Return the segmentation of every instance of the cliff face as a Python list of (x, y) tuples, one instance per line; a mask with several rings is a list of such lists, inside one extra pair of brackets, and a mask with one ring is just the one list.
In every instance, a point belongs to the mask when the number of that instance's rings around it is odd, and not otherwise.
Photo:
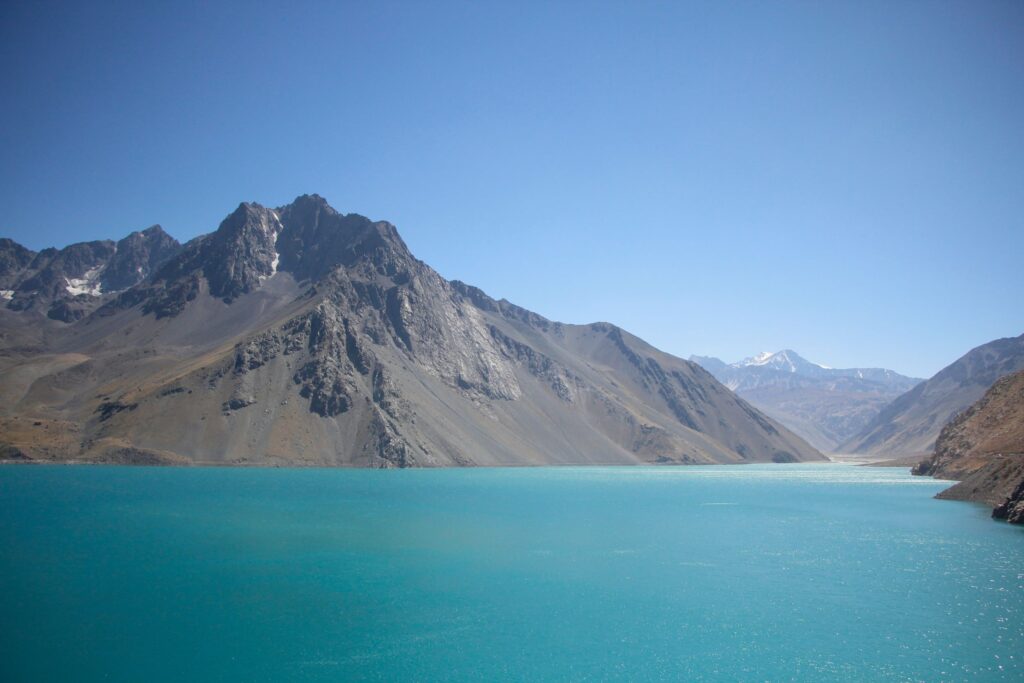
[(823, 459), (815, 449), (734, 395), (698, 366), (659, 351), (612, 324), (568, 325), (554, 322), (458, 282), (449, 282), (411, 255), (393, 225), (335, 211), (315, 194), (275, 209), (243, 203), (215, 232), (191, 241), (137, 285), (104, 299), (96, 311), (79, 321), (32, 334), (12, 312), (0, 319), (0, 330), (10, 341), (0, 352), (0, 429), (8, 451), (26, 458), (147, 462), (407, 466), (621, 463), (781, 462)]
[(936, 441), (943, 427), (960, 412), (966, 410), (976, 401), (1000, 378), (1024, 368), (1024, 335), (1012, 338), (998, 339), (973, 349), (930, 379), (900, 396), (885, 408), (858, 434), (839, 447), (839, 452), (859, 453), (897, 457), (926, 455), (936, 449)]
[(941, 431), (933, 456), (915, 467), (913, 472), (962, 481), (938, 496), (944, 498), (983, 502), (997, 508), (995, 516), (1020, 522), (1024, 511), (1024, 398), (1024, 370), (999, 379), (979, 400), (948, 423)]
[(1024, 524), (1024, 477), (1022, 477), (1020, 482), (1017, 487), (1013, 490), (1003, 503), (994, 508), (993, 513), (993, 518), (1005, 520), (1010, 523), (1020, 524)]

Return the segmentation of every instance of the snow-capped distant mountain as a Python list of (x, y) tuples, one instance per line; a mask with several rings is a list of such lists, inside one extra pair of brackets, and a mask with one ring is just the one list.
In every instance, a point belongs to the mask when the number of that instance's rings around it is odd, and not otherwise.
[(829, 371), (831, 368), (808, 361), (792, 350), (783, 350), (776, 352), (763, 352), (730, 365), (735, 368), (752, 367), (765, 367), (787, 372), (819, 376), (821, 370)]
[(830, 451), (862, 429), (893, 399), (917, 385), (922, 380), (901, 375), (891, 370), (880, 368), (861, 368), (837, 369), (809, 361), (791, 349), (774, 352), (763, 352), (740, 361), (728, 364), (714, 357), (691, 356), (690, 360), (699, 364), (729, 388), (785, 424), (820, 449)]

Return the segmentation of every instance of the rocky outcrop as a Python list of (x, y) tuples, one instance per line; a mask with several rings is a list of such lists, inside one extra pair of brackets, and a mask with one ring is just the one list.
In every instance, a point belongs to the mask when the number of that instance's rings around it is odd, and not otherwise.
[(1003, 503), (994, 508), (993, 513), (993, 518), (1004, 520), (1010, 523), (1020, 524), (1024, 524), (1024, 477)]
[(1018, 371), (999, 380), (975, 403), (952, 420), (942, 429), (932, 456), (914, 467), (913, 472), (920, 475), (930, 475), (938, 478), (960, 480), (958, 484), (940, 493), (938, 497), (942, 498), (982, 502), (1002, 511), (994, 517), (1019, 519), (1016, 510), (1020, 500), (1019, 492), (1024, 481), (1024, 371)]

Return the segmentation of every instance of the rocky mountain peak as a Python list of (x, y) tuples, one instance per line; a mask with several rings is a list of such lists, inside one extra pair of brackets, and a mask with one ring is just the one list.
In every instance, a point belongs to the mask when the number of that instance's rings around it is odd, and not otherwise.
[(328, 202), (325, 198), (318, 194), (313, 193), (300, 195), (288, 206), (297, 211), (303, 212), (314, 215), (321, 213), (339, 214)]
[(350, 267), (361, 261), (371, 262), (382, 274), (393, 277), (409, 269), (415, 260), (393, 225), (384, 221), (375, 222), (358, 214), (340, 214), (318, 195), (302, 195), (290, 204), (276, 209), (283, 226), (283, 232), (278, 245), (282, 261), (282, 269), (292, 273), (299, 280), (314, 280), (324, 277), (337, 267)]
[(414, 260), (392, 224), (382, 221), (375, 222), (359, 214), (343, 214), (337, 211), (320, 195), (301, 195), (290, 204), (271, 210), (256, 203), (243, 203), (225, 219), (211, 238), (208, 253), (204, 260), (204, 271), (210, 281), (212, 293), (230, 299), (253, 289), (260, 280), (280, 270), (292, 273), (297, 280), (318, 280), (338, 267), (349, 267), (367, 258), (381, 266), (387, 275), (395, 275), (401, 262)]
[(157, 224), (144, 230), (134, 232), (117, 242), (114, 254), (103, 270), (100, 279), (102, 291), (121, 291), (137, 284), (147, 277), (156, 267), (178, 252), (181, 245)]
[(0, 289), (11, 290), (19, 272), (28, 266), (36, 256), (35, 252), (8, 238), (0, 238)]
[(243, 203), (226, 218), (209, 238), (199, 260), (203, 273), (208, 281), (210, 293), (229, 302), (258, 287), (261, 281), (273, 275), (277, 270), (280, 259), (276, 245), (283, 226), (276, 212), (255, 203)]
[(279, 272), (286, 272), (297, 282), (316, 284), (343, 270), (360, 271), (363, 278), (383, 277), (396, 284), (410, 282), (423, 266), (409, 252), (394, 226), (386, 222), (376, 222), (357, 214), (342, 214), (331, 207), (322, 196), (301, 195), (292, 203), (273, 209), (251, 202), (243, 202), (225, 218), (213, 233), (191, 240), (177, 257), (169, 261), (154, 275), (152, 283), (137, 291), (127, 292), (112, 306), (122, 308), (142, 304), (144, 312), (163, 317), (176, 315), (204, 291), (230, 304), (241, 296), (261, 288), (266, 280)]

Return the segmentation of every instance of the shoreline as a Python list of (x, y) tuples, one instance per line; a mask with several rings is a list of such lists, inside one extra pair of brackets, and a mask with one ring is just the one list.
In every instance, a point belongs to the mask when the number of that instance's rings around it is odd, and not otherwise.
[(883, 467), (913, 467), (929, 456), (925, 454), (906, 456), (894, 458), (883, 456), (874, 456), (858, 454), (831, 454), (824, 454), (832, 462), (862, 466)]
[(515, 469), (612, 467), (626, 469), (650, 467), (655, 468), (676, 469), (702, 467), (735, 467), (771, 465), (786, 466), (815, 465), (821, 466), (836, 465), (859, 465), (864, 463), (848, 462), (836, 460), (822, 460), (779, 463), (770, 461), (758, 462), (708, 463), (660, 463), (656, 462), (622, 463), (561, 463), (539, 464), (475, 465), (396, 467), (380, 467), (344, 464), (260, 463), (179, 462), (161, 462), (155, 463), (102, 461), (9, 459), (0, 461), (0, 466), (91, 466), (147, 468), (207, 468), (230, 469), (281, 469), (394, 470), (438, 470)]

